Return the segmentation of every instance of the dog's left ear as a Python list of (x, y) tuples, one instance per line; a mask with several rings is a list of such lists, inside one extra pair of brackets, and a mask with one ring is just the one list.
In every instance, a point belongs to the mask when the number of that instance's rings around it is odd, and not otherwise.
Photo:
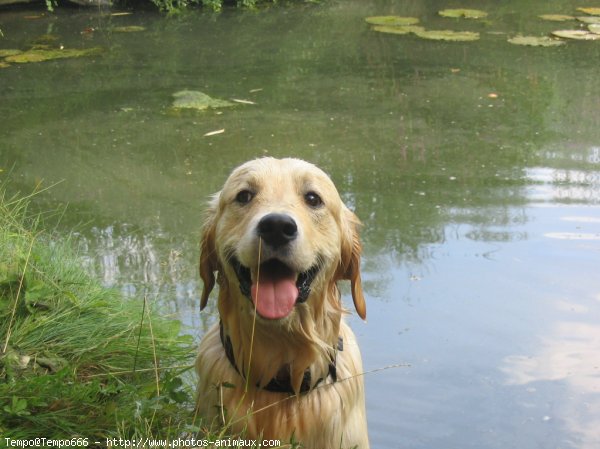
[(204, 309), (207, 303), (210, 294), (215, 284), (215, 273), (218, 269), (218, 261), (215, 244), (216, 226), (216, 206), (218, 195), (217, 193), (211, 203), (207, 212), (207, 217), (202, 232), (200, 248), (200, 257), (199, 270), (200, 276), (203, 282), (203, 288), (201, 298), (200, 310)]
[(366, 305), (363, 292), (360, 271), (360, 266), (362, 247), (360, 242), (358, 230), (360, 222), (356, 215), (344, 206), (342, 217), (342, 234), (341, 257), (341, 279), (345, 279), (350, 280), (352, 296), (356, 311), (363, 320), (366, 319)]

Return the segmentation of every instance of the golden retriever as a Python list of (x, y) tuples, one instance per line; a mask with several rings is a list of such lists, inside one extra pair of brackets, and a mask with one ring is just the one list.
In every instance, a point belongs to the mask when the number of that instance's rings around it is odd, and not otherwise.
[(216, 280), (218, 284), (218, 309), (221, 321), (210, 329), (201, 342), (196, 368), (199, 379), (197, 394), (197, 409), (204, 422), (214, 426), (228, 426), (230, 432), (264, 440), (299, 441), (303, 447), (311, 449), (369, 448), (360, 352), (354, 335), (343, 319), (344, 311), (336, 281), (350, 280), (353, 301), (358, 315), (364, 319), (366, 311), (360, 276), (360, 243), (357, 232), (359, 220), (343, 203), (333, 183), (328, 176), (314, 165), (298, 159), (261, 158), (246, 163), (235, 169), (210, 204), (201, 242), (200, 274), (204, 284), (201, 300), (201, 310), (205, 307)]

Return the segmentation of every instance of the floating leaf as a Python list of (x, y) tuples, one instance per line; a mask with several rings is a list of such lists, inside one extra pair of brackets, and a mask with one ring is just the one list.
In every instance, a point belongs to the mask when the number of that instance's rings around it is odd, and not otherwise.
[(581, 40), (600, 40), (600, 34), (596, 34), (586, 30), (558, 30), (552, 32), (553, 35), (559, 37), (568, 39)]
[(22, 53), (22, 51), (17, 49), (0, 49), (0, 57), (14, 56), (15, 55)]
[(374, 31), (385, 33), (405, 35), (411, 33), (415, 33), (419, 31), (425, 31), (424, 27), (417, 26), (411, 25), (413, 26), (400, 26), (402, 27), (394, 26), (377, 26), (373, 27)]
[(473, 9), (445, 9), (438, 12), (439, 15), (443, 17), (456, 18), (461, 18), (476, 19), (483, 18), (487, 17), (488, 13), (484, 11)]
[(98, 47), (87, 49), (44, 49), (36, 48), (4, 58), (6, 62), (17, 63), (39, 62), (57, 59), (72, 58), (96, 55), (102, 52), (102, 49)]
[(414, 25), (419, 23), (419, 19), (413, 17), (391, 16), (374, 16), (365, 18), (366, 22), (374, 25), (393, 26), (403, 26)]
[(555, 46), (559, 46), (565, 44), (565, 41), (560, 40), (545, 36), (541, 37), (535, 36), (526, 36), (518, 35), (514, 37), (507, 40), (509, 43), (517, 45), (536, 46), (548, 47)]
[(579, 21), (590, 24), (591, 23), (600, 23), (600, 17), (598, 16), (580, 16), (576, 18)]
[[(0, 69), (10, 67), (10, 64), (5, 63), (5, 62), (0, 61)], [(0, 172), (4, 171), (0, 169)]]
[(549, 21), (566, 21), (573, 20), (576, 18), (574, 17), (569, 15), (555, 14), (544, 14), (539, 16), (541, 19)]
[(581, 8), (577, 8), (577, 10), (583, 12), (587, 14), (596, 16), (600, 16), (600, 7), (579, 7)]
[(426, 39), (432, 40), (455, 41), (474, 41), (479, 39), (480, 37), (479, 33), (473, 32), (463, 31), (441, 30), (425, 30), (419, 31), (414, 31), (414, 34), (421, 38)]
[(205, 110), (209, 108), (218, 108), (234, 106), (235, 104), (225, 100), (218, 99), (214, 99), (204, 93), (199, 91), (183, 90), (172, 95), (175, 99), (172, 105), (174, 109), (188, 109)]
[(120, 26), (113, 28), (114, 33), (115, 32), (128, 33), (145, 31), (146, 28), (142, 26)]
[(600, 34), (600, 23), (596, 23), (598, 24), (592, 24), (588, 25), (588, 27), (589, 31), (595, 34)]

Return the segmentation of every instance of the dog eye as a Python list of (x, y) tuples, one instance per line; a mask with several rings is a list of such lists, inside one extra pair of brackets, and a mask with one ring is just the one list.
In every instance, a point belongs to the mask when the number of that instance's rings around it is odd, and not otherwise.
[(323, 202), (320, 196), (316, 193), (312, 191), (305, 194), (304, 197), (306, 204), (313, 208), (317, 208), (323, 205)]
[(250, 203), (254, 197), (254, 193), (248, 190), (241, 190), (236, 196), (235, 201), (240, 204), (243, 205)]

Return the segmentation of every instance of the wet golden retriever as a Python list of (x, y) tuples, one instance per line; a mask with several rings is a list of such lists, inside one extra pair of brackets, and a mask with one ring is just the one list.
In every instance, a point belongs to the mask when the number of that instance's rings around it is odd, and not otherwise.
[(197, 409), (204, 422), (216, 426), (230, 426), (230, 431), (251, 438), (301, 441), (303, 447), (311, 449), (369, 448), (360, 352), (354, 335), (343, 319), (344, 311), (336, 282), (349, 279), (356, 312), (364, 319), (366, 312), (359, 269), (361, 247), (357, 233), (358, 219), (343, 203), (331, 179), (314, 165), (298, 159), (263, 158), (248, 162), (234, 170), (210, 205), (201, 243), (200, 274), (204, 284), (200, 308), (205, 307), (216, 281), (218, 285), (218, 307), (220, 322), (211, 328), (203, 338), (196, 363), (198, 377)]

